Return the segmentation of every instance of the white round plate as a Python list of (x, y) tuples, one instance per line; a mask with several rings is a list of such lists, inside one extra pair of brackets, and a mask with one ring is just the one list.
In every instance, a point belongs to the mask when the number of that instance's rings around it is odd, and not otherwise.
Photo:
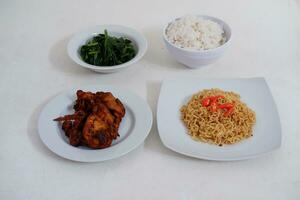
[[(121, 156), (129, 152), (139, 146), (145, 139), (149, 133), (152, 125), (152, 113), (150, 108), (146, 102), (136, 95), (126, 90), (125, 90), (111, 86), (101, 85), (97, 85), (93, 86), (86, 86), (65, 91), (53, 98), (43, 109), (40, 114), (38, 121), (38, 131), (41, 139), (46, 146), (53, 152), (60, 156), (70, 160), (84, 162), (95, 162), (113, 159)], [(93, 92), (100, 91), (110, 92), (124, 104), (126, 111), (126, 113), (120, 125), (119, 132), (119, 137), (114, 141), (110, 147), (103, 149), (92, 149), (85, 147), (75, 147), (70, 145), (67, 138), (61, 128), (61, 124), (52, 120), (58, 117), (68, 114), (74, 113), (73, 106), (76, 99), (76, 91), (79, 89), (85, 91), (89, 91)]]
[[(137, 62), (143, 57), (146, 52), (147, 48), (147, 41), (145, 37), (140, 33), (134, 29), (127, 27), (119, 25), (99, 25), (92, 27), (88, 28), (77, 33), (71, 38), (68, 44), (67, 51), (68, 49), (68, 54), (73, 61), (82, 67), (92, 70), (99, 73), (110, 73), (122, 70), (132, 65)], [(93, 37), (101, 33), (104, 33), (105, 28), (108, 32), (108, 34), (117, 37), (123, 37), (127, 38), (132, 41), (134, 47), (136, 51), (135, 57), (128, 61), (122, 64), (113, 66), (98, 66), (92, 65), (87, 63), (82, 60), (79, 51), (80, 47)]]

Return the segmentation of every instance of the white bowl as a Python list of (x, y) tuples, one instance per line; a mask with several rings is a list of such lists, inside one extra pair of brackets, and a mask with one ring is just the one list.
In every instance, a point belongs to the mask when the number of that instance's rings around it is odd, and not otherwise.
[[(119, 25), (98, 25), (79, 32), (74, 35), (70, 40), (68, 44), (67, 51), (68, 49), (68, 54), (73, 61), (82, 67), (87, 68), (96, 72), (103, 73), (110, 73), (118, 71), (130, 66), (135, 63), (142, 58), (145, 53), (147, 49), (147, 40), (142, 34), (131, 28)], [(127, 38), (132, 41), (136, 51), (135, 57), (127, 62), (119, 65), (111, 66), (97, 66), (89, 64), (85, 62), (81, 59), (80, 52), (80, 47), (93, 37), (101, 33), (103, 33), (106, 28), (108, 33), (113, 36), (119, 37), (123, 37)]]
[(177, 46), (169, 41), (166, 35), (166, 30), (169, 25), (173, 22), (179, 19), (179, 18), (176, 19), (166, 25), (163, 30), (163, 39), (165, 43), (167, 49), (172, 56), (179, 62), (191, 68), (196, 68), (213, 63), (214, 62), (221, 57), (229, 45), (231, 40), (231, 30), (229, 26), (225, 22), (220, 19), (214, 17), (203, 15), (197, 15), (197, 17), (201, 17), (202, 18), (211, 20), (219, 24), (223, 29), (225, 34), (226, 42), (220, 46), (219, 47), (207, 50), (199, 50), (185, 49)]

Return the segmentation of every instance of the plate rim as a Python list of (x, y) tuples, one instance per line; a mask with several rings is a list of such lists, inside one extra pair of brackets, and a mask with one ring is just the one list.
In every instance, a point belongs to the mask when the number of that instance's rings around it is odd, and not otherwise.
[[(95, 84), (93, 85), (86, 85), (75, 87), (71, 87), (63, 90), (59, 92), (55, 95), (48, 99), (48, 100), (41, 110), (40, 110), (37, 122), (37, 128), (39, 136), (45, 146), (52, 152), (58, 156), (72, 161), (83, 162), (99, 162), (114, 159), (122, 156), (130, 152), (135, 149), (144, 142), (146, 138), (149, 134), (152, 128), (153, 122), (153, 114), (151, 109), (147, 101), (142, 98), (134, 93), (124, 88), (111, 85), (101, 84)], [(137, 120), (135, 114), (143, 114), (144, 118), (138, 122), (141, 124), (144, 120), (145, 124), (137, 128), (143, 127), (144, 131), (137, 130), (136, 125), (134, 125), (133, 129), (127, 137), (121, 142), (115, 145), (110, 148), (106, 148), (97, 150), (92, 150), (92, 152), (101, 151), (105, 151), (108, 155), (103, 158), (102, 157), (96, 158), (87, 158), (81, 159), (85, 155), (75, 156), (70, 156), (52, 146), (54, 143), (47, 141), (50, 139), (45, 136), (45, 132), (42, 127), (45, 123), (49, 123), (52, 119), (45, 121), (44, 117), (47, 113), (49, 108), (54, 101), (64, 97), (73, 92), (75, 96), (74, 90), (75, 91), (80, 89), (83, 90), (95, 91), (100, 90), (108, 91), (113, 90), (114, 96), (118, 97), (118, 92), (120, 97), (125, 94), (126, 97), (132, 98), (140, 104), (141, 104), (143, 109), (140, 107), (136, 107), (128, 106), (128, 99), (122, 99), (125, 105), (129, 107), (134, 117), (134, 124), (137, 124)], [(70, 145), (64, 145), (68, 148), (69, 147), (75, 151), (82, 152), (87, 152), (83, 149), (77, 148)], [(118, 147), (123, 147), (126, 140), (128, 144), (128, 142), (133, 141), (133, 143), (129, 143), (123, 152), (118, 151)], [(131, 138), (130, 135), (136, 131), (139, 131), (135, 134), (139, 134), (140, 137)], [(68, 144), (63, 141), (65, 144)], [(114, 152), (111, 151), (114, 150)]]
[(175, 152), (186, 156), (191, 157), (198, 159), (208, 160), (215, 161), (233, 161), (250, 159), (259, 157), (272, 152), (280, 148), (281, 147), (282, 139), (282, 129), (280, 117), (276, 103), (269, 86), (265, 78), (263, 77), (241, 78), (200, 78), (201, 81), (212, 81), (216, 80), (220, 81), (237, 80), (241, 81), (252, 80), (263, 81), (269, 92), (271, 96), (272, 102), (274, 105), (274, 109), (276, 113), (276, 117), (278, 117), (280, 131), (279, 129), (279, 142), (274, 145), (273, 145), (265, 151), (260, 152), (255, 154), (251, 154), (233, 157), (225, 158), (220, 158), (197, 153), (195, 153), (183, 150), (182, 149), (178, 150), (177, 147), (169, 143), (166, 138), (165, 134), (162, 133), (160, 126), (161, 126), (160, 119), (160, 109), (162, 100), (161, 100), (164, 89), (165, 88), (167, 83), (180, 80), (199, 80), (199, 78), (193, 77), (176, 77), (174, 78), (170, 78), (164, 79), (161, 85), (161, 87), (157, 105), (156, 116), (156, 124), (159, 135), (161, 140), (165, 147), (166, 147)]

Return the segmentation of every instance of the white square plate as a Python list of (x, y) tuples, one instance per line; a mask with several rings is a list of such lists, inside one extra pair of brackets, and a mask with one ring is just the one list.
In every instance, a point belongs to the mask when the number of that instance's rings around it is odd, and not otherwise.
[[(202, 159), (226, 161), (247, 159), (252, 158), (279, 148), (281, 144), (281, 126), (276, 106), (268, 86), (264, 78), (238, 79), (201, 79), (184, 78), (180, 79), (170, 79), (163, 82), (159, 99), (157, 113), (157, 122), (160, 138), (165, 146), (172, 150), (185, 155)], [(240, 94), (241, 100), (256, 112), (256, 123), (254, 129), (253, 136), (236, 144), (230, 145), (226, 145), (221, 147), (196, 141), (189, 136), (181, 118), (180, 108), (189, 101), (193, 94), (205, 89), (211, 88), (219, 88), (226, 91), (232, 91)]]

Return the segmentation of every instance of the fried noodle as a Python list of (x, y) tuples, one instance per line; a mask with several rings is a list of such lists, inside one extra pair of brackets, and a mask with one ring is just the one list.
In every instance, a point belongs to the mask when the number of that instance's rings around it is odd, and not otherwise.
[[(188, 130), (189, 135), (195, 140), (200, 141), (207, 143), (214, 144), (221, 146), (224, 144), (233, 144), (238, 142), (244, 139), (252, 136), (253, 128), (256, 121), (256, 116), (254, 111), (250, 109), (247, 105), (240, 100), (240, 95), (233, 92), (229, 92), (218, 89), (206, 89), (196, 94), (194, 94), (188, 103), (181, 108), (181, 115), (182, 119)], [(230, 103), (234, 103), (234, 109), (233, 113), (229, 116), (224, 116), (224, 111), (220, 109), (214, 112), (201, 105), (201, 101), (205, 98), (211, 96), (218, 96), (219, 94), (225, 97), (217, 100), (219, 104)]]

